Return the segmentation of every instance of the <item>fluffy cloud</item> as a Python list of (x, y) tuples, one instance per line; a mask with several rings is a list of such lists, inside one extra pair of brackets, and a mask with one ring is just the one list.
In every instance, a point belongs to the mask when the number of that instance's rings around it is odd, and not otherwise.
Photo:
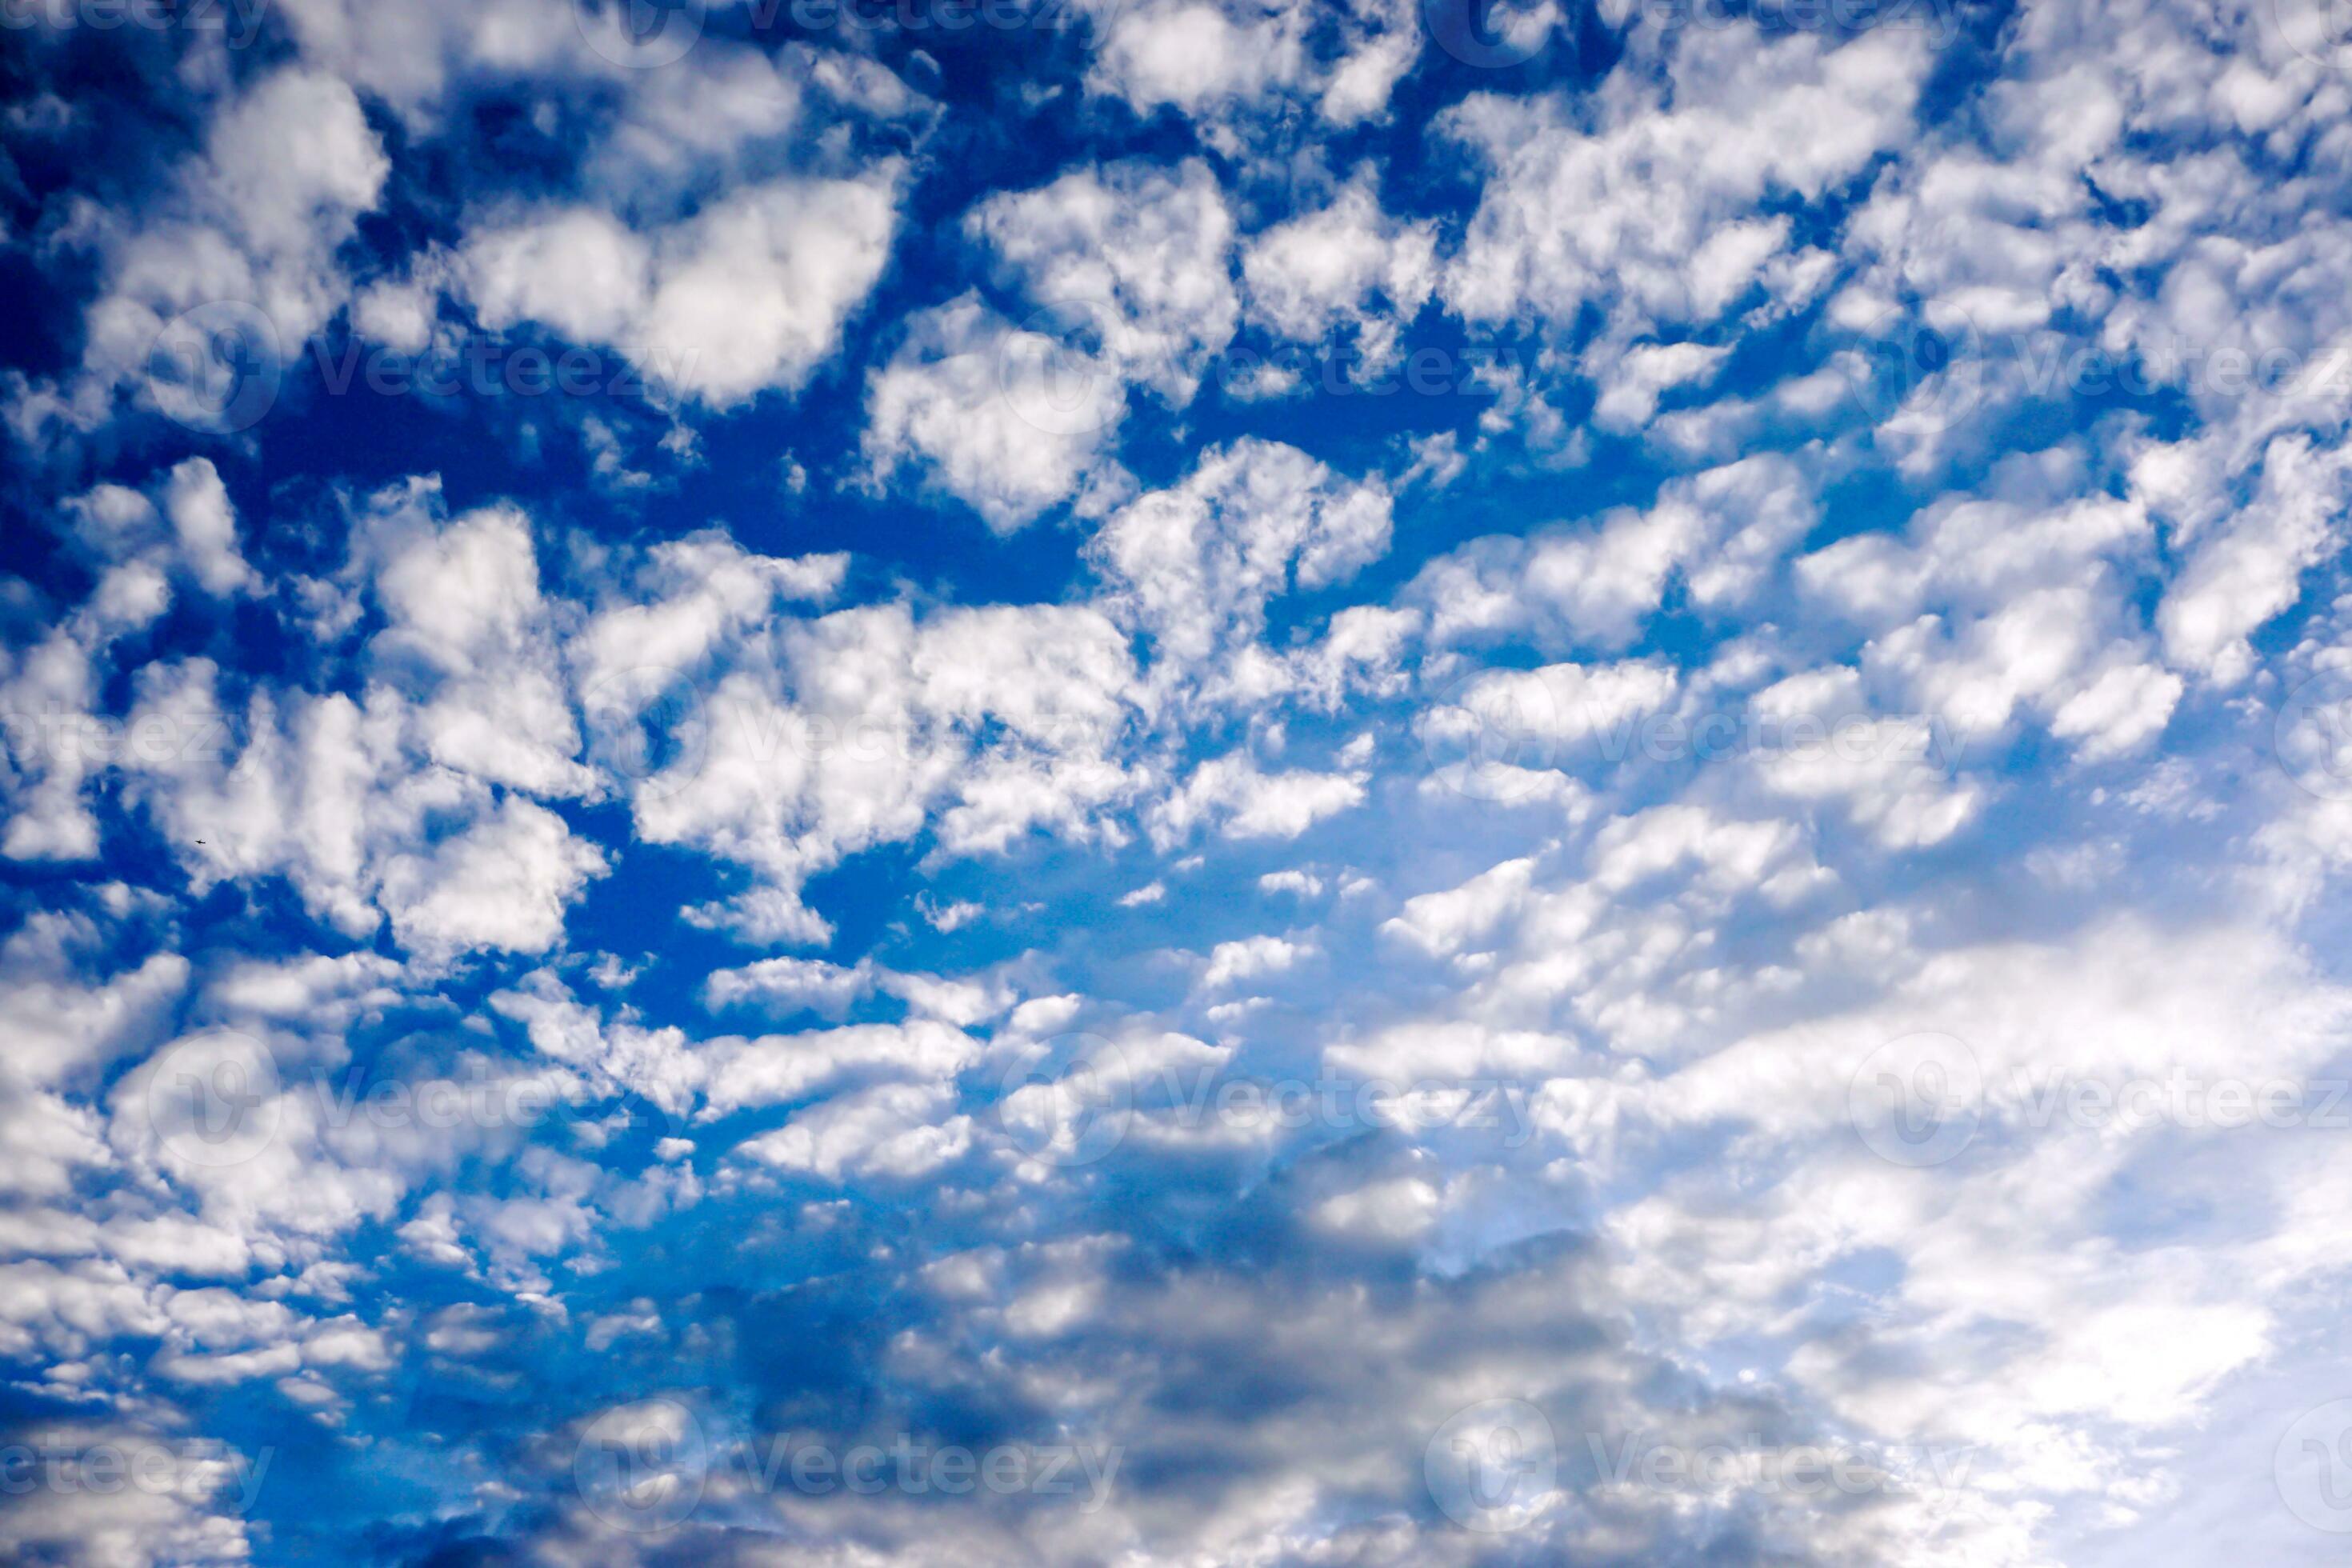
[[(2309, 1556), (2347, 1249), (2340, 1094), (2352, 1034), (2335, 878), (2352, 862), (2343, 502), (2352, 231), (2341, 218), (2351, 78), (2289, 13), (2051, 0), (1987, 28), (1600, 7), (1167, 0), (930, 16), (298, 0), (249, 54), (194, 28), (29, 30), (0, 185), (16, 266), (38, 275), (9, 402), (16, 543), (1, 583), (0, 1335), (16, 1441), (56, 1461), (0, 1520), (0, 1554), (58, 1562), (811, 1561), (2162, 1563)], [(598, 351), (654, 385), (404, 399), (299, 371), (312, 345), (443, 350), (475, 334)], [(278, 401), (258, 424), (198, 417), (147, 352), (165, 320), (205, 299), (243, 300), (278, 347)], [(799, 1479), (811, 1445), (843, 1465), (942, 1463), (876, 1495)], [(954, 1454), (1034, 1478), (1049, 1452), (1072, 1489), (940, 1485)], [(147, 1487), (83, 1487), (93, 1455), (165, 1443)], [(196, 376), (248, 346), (243, 316), (194, 342)], [(1306, 354), (1349, 374), (1219, 374)]]
[(1190, 402), (1213, 358), (1231, 342), (1240, 306), (1232, 274), (1234, 225), (1215, 176), (1204, 163), (1192, 160), (1172, 170), (1136, 163), (1074, 172), (1035, 190), (992, 196), (966, 216), (965, 232), (983, 245), (1038, 311), (1038, 323), (1066, 333), (1174, 406)]
[(1015, 327), (969, 297), (913, 320), (908, 341), (889, 363), (869, 375), (865, 450), (877, 479), (887, 480), (903, 463), (919, 463), (938, 488), (971, 505), (995, 532), (1013, 531), (1061, 502), (1101, 491), (1116, 470), (1108, 455), (1126, 410), (1126, 386), (1116, 363), (1087, 348), (1068, 346), (1052, 334)]
[(528, 321), (572, 341), (608, 346), (625, 355), (656, 390), (725, 410), (768, 390), (795, 391), (837, 348), (844, 322), (871, 291), (887, 261), (896, 230), (900, 164), (887, 161), (856, 179), (789, 178), (740, 188), (687, 219), (645, 235), (596, 208), (572, 207), (479, 224), (468, 236), (457, 266), (483, 325), (499, 331)]

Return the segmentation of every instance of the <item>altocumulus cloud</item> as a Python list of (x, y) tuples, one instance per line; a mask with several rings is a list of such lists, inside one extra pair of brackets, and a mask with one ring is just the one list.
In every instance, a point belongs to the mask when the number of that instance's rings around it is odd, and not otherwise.
[(0, 243), (13, 298), (0, 412), (0, 1555), (57, 1564), (985, 1563), (2083, 1564), (2315, 1561), (2352, 1521), (2352, 1370), (2340, 1347), (2351, 1157), (2352, 605), (2342, 556), (2352, 462), (2352, 43), (2318, 0), (1566, 5), (1527, 0), (1054, 0), (162, 7), (46, 0), (1, 17)]

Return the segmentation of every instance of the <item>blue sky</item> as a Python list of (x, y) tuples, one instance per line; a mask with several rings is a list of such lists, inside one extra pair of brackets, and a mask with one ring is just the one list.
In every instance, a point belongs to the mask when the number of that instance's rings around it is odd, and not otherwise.
[(729, 5), (33, 3), (0, 17), (0, 1556), (34, 1563), (1899, 1563), (1922, 1568), (2331, 1561), (2352, 1518), (2352, 1374), (2339, 1343), (2352, 1124), (2342, 872), (2352, 860), (2352, 616), (2342, 561), (2352, 403), (2352, 47), (2325, 5), (1086, 0)]

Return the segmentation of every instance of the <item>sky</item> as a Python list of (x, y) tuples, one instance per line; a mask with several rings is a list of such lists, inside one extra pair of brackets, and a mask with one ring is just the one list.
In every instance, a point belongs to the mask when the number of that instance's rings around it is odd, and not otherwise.
[(2352, 1246), (2352, 24), (2324, 0), (4, 0), (0, 17), (0, 1559), (38, 1565), (1488, 1564), (2152, 1568), (2341, 1563), (2352, 1526), (2352, 1362), (2340, 1331)]

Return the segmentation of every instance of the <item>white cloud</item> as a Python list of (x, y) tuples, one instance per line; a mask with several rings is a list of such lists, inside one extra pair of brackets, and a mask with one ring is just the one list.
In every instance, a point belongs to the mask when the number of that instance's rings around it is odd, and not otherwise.
[(1434, 224), (1400, 222), (1381, 212), (1373, 168), (1367, 164), (1320, 210), (1288, 218), (1252, 237), (1241, 261), (1250, 315), (1284, 338), (1318, 343), (1343, 325), (1352, 328), (1366, 374), (1375, 374), (1394, 362), (1400, 352), (1399, 338), (1433, 291), (1436, 276)]
[(1176, 791), (1152, 808), (1150, 820), (1153, 841), (1164, 850), (1184, 842), (1199, 825), (1214, 825), (1226, 837), (1236, 838), (1296, 838), (1318, 821), (1361, 805), (1366, 794), (1362, 776), (1297, 770), (1271, 773), (1261, 772), (1249, 756), (1238, 752), (1201, 763)]
[(1310, 591), (1345, 581), (1388, 549), (1391, 525), (1391, 499), (1380, 480), (1347, 480), (1296, 447), (1247, 438), (1204, 453), (1192, 473), (1177, 486), (1140, 496), (1109, 516), (1088, 548), (1109, 582), (1108, 607), (1119, 619), (1150, 637), (1154, 684), (1171, 695), (1191, 687), (1200, 693), (1192, 701), (1215, 702), (1222, 692), (1210, 664), (1220, 653), (1229, 658), (1261, 636), (1269, 603), (1293, 590)]
[(1171, 170), (1136, 162), (1076, 171), (1035, 190), (991, 196), (968, 214), (963, 226), (1020, 285), (1038, 314), (1022, 327), (1070, 334), (1079, 348), (1097, 353), (1174, 407), (1190, 403), (1213, 359), (1232, 341), (1240, 310), (1232, 272), (1235, 226), (1209, 165), (1195, 159)]
[(1167, 106), (1210, 125), (1213, 138), (1222, 141), (1248, 131), (1246, 114), (1279, 94), (1311, 98), (1322, 119), (1343, 127), (1382, 113), (1396, 82), (1410, 69), (1420, 50), (1423, 30), (1407, 0), (1349, 0), (1313, 16), (1265, 0), (1078, 0), (1093, 19), (1095, 62), (1088, 82), (1093, 90), (1122, 99), (1140, 114)]
[(1200, 988), (1206, 993), (1223, 990), (1236, 984), (1288, 971), (1318, 951), (1312, 942), (1295, 942), (1267, 934), (1216, 943), (1200, 977)]
[(458, 260), (458, 272), (484, 325), (497, 331), (534, 321), (573, 341), (612, 347), (628, 357), (656, 396), (677, 394), (724, 411), (769, 390), (795, 391), (836, 351), (846, 318), (864, 302), (883, 272), (896, 232), (901, 164), (885, 161), (854, 179), (783, 178), (735, 190), (693, 216), (643, 234), (595, 208), (571, 207), (485, 221), (468, 234)]
[(759, 1163), (782, 1169), (805, 1171), (835, 1182), (848, 1176), (873, 1176), (899, 1181), (918, 1180), (969, 1149), (973, 1132), (970, 1118), (946, 1114), (952, 1098), (935, 1087), (889, 1083), (834, 1100), (794, 1117), (782, 1127), (744, 1142), (738, 1152)]
[(1815, 200), (1880, 151), (1904, 142), (1931, 56), (1920, 29), (1874, 28), (1835, 47), (1825, 34), (1794, 31), (1769, 39), (1744, 26), (1677, 28), (1659, 88), (1637, 87), (1622, 66), (1587, 121), (1567, 99), (1475, 95), (1444, 117), (1443, 127), (1492, 169), (1460, 251), (1449, 263), (1440, 294), (1451, 309), (1475, 323), (1530, 316), (1569, 325), (1589, 302), (1609, 312), (1612, 334), (1628, 340), (1660, 324), (1712, 322), (1761, 279), (1765, 261), (1787, 241), (1786, 225), (1756, 221), (1755, 210), (1771, 194)]
[(1553, 640), (1612, 648), (1629, 643), (1678, 578), (1700, 607), (1721, 612), (1741, 607), (1760, 591), (1782, 554), (1810, 529), (1818, 514), (1810, 481), (1799, 463), (1776, 455), (1748, 458), (1666, 485), (1648, 510), (1613, 510), (1589, 530), (1480, 539), (1423, 567), (1412, 595), (1431, 608), (1433, 635), (1443, 639), (1529, 628)]
[(908, 341), (887, 364), (868, 373), (865, 454), (877, 479), (887, 480), (902, 465), (919, 464), (935, 485), (971, 506), (996, 533), (1013, 531), (1055, 506), (1117, 480), (1111, 448), (1126, 410), (1126, 388), (1116, 362), (1066, 346), (1051, 336), (1013, 327), (970, 296), (911, 319)]
[[(104, 255), (105, 289), (85, 313), (86, 340), (78, 373), (60, 388), (16, 386), (10, 415), (21, 434), (36, 441), (52, 419), (88, 430), (110, 416), (117, 390), (148, 386), (152, 351), (168, 321), (200, 306), (226, 306), (216, 330), (233, 330), (256, 311), (276, 339), (247, 345), (290, 363), (301, 344), (334, 317), (351, 289), (335, 254), (379, 200), (391, 165), (350, 87), (330, 75), (291, 65), (258, 79), (212, 121), (203, 151), (181, 166), (172, 192), (137, 220), (111, 213), (89, 212), (89, 238)], [(210, 342), (189, 344), (207, 357), (217, 352)]]
[(561, 939), (565, 910), (589, 880), (607, 871), (606, 858), (593, 846), (572, 835), (560, 816), (528, 801), (509, 797), (493, 815), (424, 856), (395, 856), (384, 868), (384, 901), (397, 936), (427, 956), (445, 957), (468, 949), (488, 948), (530, 953), (545, 952)]

